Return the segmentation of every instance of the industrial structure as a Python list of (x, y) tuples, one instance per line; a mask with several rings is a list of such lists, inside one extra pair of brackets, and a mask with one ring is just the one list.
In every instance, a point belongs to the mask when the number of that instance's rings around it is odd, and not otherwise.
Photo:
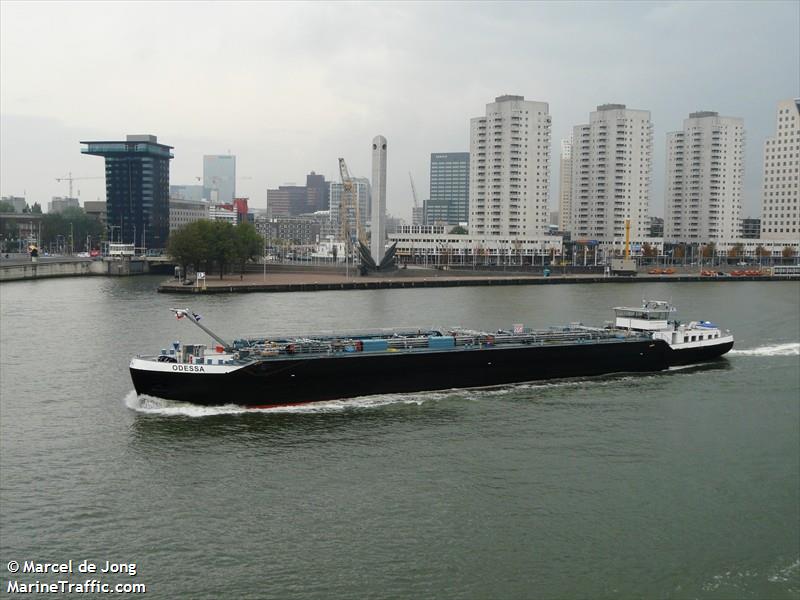
[(371, 212), (371, 238), (370, 245), (371, 255), (376, 264), (380, 265), (385, 254), (386, 234), (386, 184), (387, 162), (387, 141), (384, 136), (378, 135), (372, 141), (372, 189)]

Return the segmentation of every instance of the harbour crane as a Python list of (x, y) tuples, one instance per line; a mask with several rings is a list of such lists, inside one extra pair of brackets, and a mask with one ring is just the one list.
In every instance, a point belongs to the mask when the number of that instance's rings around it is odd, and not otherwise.
[(418, 209), (418, 201), (417, 194), (415, 186), (411, 172), (409, 172), (409, 175), (412, 192), (413, 198), (413, 207), (414, 209)]
[(67, 176), (54, 179), (58, 182), (67, 181), (69, 182), (69, 197), (73, 199), (73, 181), (81, 180), (96, 179), (104, 179), (104, 177), (73, 177), (70, 171)]
[(356, 230), (356, 234), (359, 241), (364, 242), (363, 230), (360, 215), (360, 208), (358, 200), (356, 196), (357, 191), (355, 183), (350, 174), (344, 158), (339, 158), (339, 166), (343, 189), (343, 193), (340, 203), (340, 217), (342, 220), (342, 234), (345, 240), (349, 241), (349, 219), (350, 209), (352, 208), (355, 214)]

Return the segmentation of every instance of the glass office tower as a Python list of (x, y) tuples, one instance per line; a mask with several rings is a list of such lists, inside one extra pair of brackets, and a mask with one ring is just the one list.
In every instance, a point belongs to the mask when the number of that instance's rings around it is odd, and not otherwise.
[(125, 141), (83, 141), (81, 150), (83, 154), (105, 157), (105, 168), (108, 234), (110, 240), (134, 245), (138, 248), (165, 249), (169, 230), (169, 161), (173, 158), (172, 147), (157, 143), (157, 137), (150, 135), (128, 135)]

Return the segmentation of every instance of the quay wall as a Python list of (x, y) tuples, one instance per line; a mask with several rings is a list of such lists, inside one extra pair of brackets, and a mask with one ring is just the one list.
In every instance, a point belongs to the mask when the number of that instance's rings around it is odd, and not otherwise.
[(150, 273), (150, 266), (147, 261), (139, 260), (120, 260), (66, 259), (34, 262), (16, 262), (0, 265), (0, 282), (4, 282), (61, 277), (88, 276), (124, 276)]
[(800, 276), (725, 277), (719, 278), (702, 277), (698, 275), (687, 275), (663, 277), (646, 275), (636, 277), (566, 276), (534, 277), (486, 277), (454, 278), (436, 277), (420, 279), (384, 279), (362, 278), (339, 282), (245, 283), (235, 281), (220, 283), (215, 283), (204, 288), (183, 285), (177, 282), (168, 282), (158, 286), (158, 292), (165, 293), (198, 294), (215, 294), (234, 293), (324, 291), (447, 287), (480, 286), (538, 285), (579, 284), (596, 283), (615, 284), (656, 282), (665, 283), (700, 282), (722, 282), (755, 281), (761, 282), (780, 281), (800, 281)]

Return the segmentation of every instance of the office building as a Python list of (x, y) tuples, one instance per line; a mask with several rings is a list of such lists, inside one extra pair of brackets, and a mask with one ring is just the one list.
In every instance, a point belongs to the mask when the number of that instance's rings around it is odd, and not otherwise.
[(761, 219), (749, 217), (751, 218), (742, 218), (742, 232), (741, 237), (747, 239), (759, 239), (761, 236)]
[(445, 201), (433, 201), (429, 199), (423, 200), (423, 206), (424, 224), (439, 225), (446, 226), (449, 222), (449, 204)]
[(181, 199), (179, 200), (201, 201), (204, 199), (208, 200), (208, 198), (204, 196), (205, 190), (204, 185), (169, 185), (169, 194), (170, 198)]
[(306, 186), (287, 184), (274, 189), (267, 189), (267, 200), (268, 212), (272, 217), (283, 216), (295, 216), (329, 209), (330, 203), (330, 191), (329, 182), (325, 181), (324, 175), (319, 175), (312, 171), (306, 176)]
[(559, 217), (558, 226), (560, 231), (572, 231), (572, 213), (571, 204), (572, 182), (572, 139), (561, 139), (560, 164), (559, 187)]
[(276, 247), (284, 244), (310, 246), (319, 242), (321, 226), (317, 219), (302, 216), (292, 217), (281, 216), (270, 218), (257, 218), (255, 223), (256, 229), (261, 235), (266, 237), (269, 246)]
[(274, 189), (267, 189), (267, 206), (268, 212), (272, 217), (285, 216), (295, 216), (307, 212), (307, 188), (304, 186), (290, 185), (284, 185)]
[(764, 155), (761, 234), (764, 238), (794, 240), (800, 239), (800, 98), (778, 102), (776, 118), (776, 133), (774, 138), (767, 139), (764, 146)]
[(430, 193), (427, 205), (436, 222), (440, 220), (450, 225), (455, 225), (467, 223), (469, 219), (469, 152), (431, 153), (430, 166)]
[(590, 114), (589, 124), (574, 126), (571, 151), (572, 170), (571, 193), (571, 236), (573, 240), (597, 240), (612, 245), (626, 236), (626, 221), (630, 221), (630, 235), (632, 239), (645, 238), (649, 232), (649, 205), (652, 171), (652, 127), (649, 110), (628, 109), (624, 104), (604, 104)]
[(743, 119), (722, 116), (712, 110), (692, 113), (684, 121), (683, 130), (667, 133), (667, 153), (665, 207), (665, 239), (678, 242), (699, 243), (717, 240), (739, 238), (741, 231), (741, 210), (744, 136)]
[(197, 221), (205, 219), (210, 219), (210, 206), (208, 202), (203, 200), (193, 200), (170, 197), (170, 232)]
[(105, 201), (84, 201), (84, 212), (88, 215), (94, 217), (99, 223), (100, 221), (105, 231), (107, 224), (107, 210)]
[(548, 104), (543, 102), (525, 101), (524, 96), (504, 95), (487, 104), (485, 116), (471, 119), (470, 132), (469, 229), (471, 235), (532, 236), (542, 234), (547, 229), (548, 211), (551, 119), (548, 113)]
[(80, 206), (78, 198), (60, 197), (52, 197), (52, 200), (48, 202), (48, 213), (55, 214), (59, 214), (70, 208), (79, 208)]
[(172, 147), (157, 142), (156, 135), (128, 135), (125, 141), (84, 141), (81, 153), (105, 157), (105, 171), (108, 227), (118, 228), (118, 235), (114, 237), (127, 245), (133, 243), (136, 247), (164, 248), (169, 234), (169, 161), (173, 158)]
[(324, 176), (311, 171), (306, 177), (306, 189), (307, 201), (305, 209), (301, 213), (312, 213), (329, 209), (329, 187)]
[(222, 221), (227, 222), (234, 226), (238, 224), (238, 215), (231, 204), (210, 204), (209, 209), (209, 219), (215, 221)]
[(6, 202), (11, 205), (14, 209), (14, 213), (23, 213), (28, 206), (25, 197), (7, 196), (3, 196), (0, 201)]
[(236, 157), (231, 155), (204, 155), (203, 160), (203, 177), (204, 197), (213, 204), (227, 204), (232, 202), (236, 195)]

